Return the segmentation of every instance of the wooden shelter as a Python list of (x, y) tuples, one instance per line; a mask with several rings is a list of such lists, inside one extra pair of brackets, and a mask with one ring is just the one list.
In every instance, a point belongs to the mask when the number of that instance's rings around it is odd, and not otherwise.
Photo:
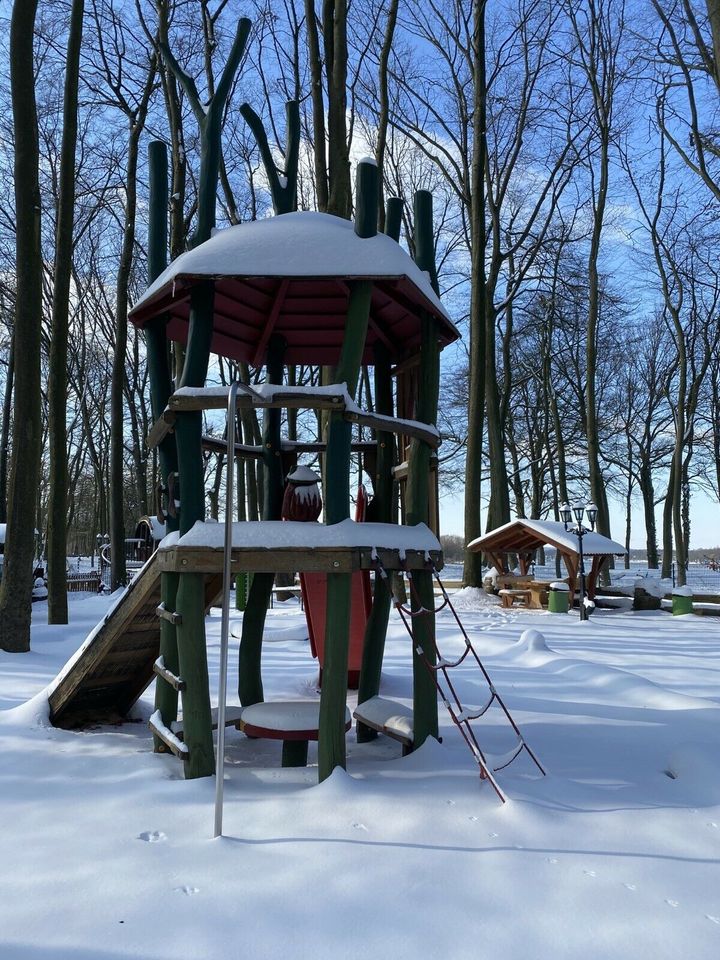
[[(580, 559), (578, 536), (566, 530), (563, 523), (549, 520), (516, 519), (470, 542), (469, 549), (474, 552), (482, 552), (499, 572), (508, 572), (508, 555), (517, 555), (521, 574), (526, 575), (538, 549), (545, 546), (554, 547), (563, 559), (567, 572), (567, 581), (573, 596), (577, 585)], [(626, 552), (622, 545), (592, 530), (583, 536), (583, 556), (590, 561), (590, 568), (586, 575), (587, 592), (591, 600), (595, 595), (597, 579), (605, 564), (614, 556), (624, 556)]]

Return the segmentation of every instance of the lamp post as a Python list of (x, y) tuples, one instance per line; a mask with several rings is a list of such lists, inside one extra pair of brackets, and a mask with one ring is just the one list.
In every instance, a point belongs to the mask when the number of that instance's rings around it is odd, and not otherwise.
[[(589, 503), (585, 506), (577, 502), (572, 508), (567, 502), (559, 508), (560, 519), (564, 524), (566, 531), (575, 534), (578, 540), (579, 568), (581, 593), (580, 612), (580, 620), (587, 620), (589, 615), (586, 603), (586, 583), (584, 563), (583, 538), (588, 533), (594, 530), (598, 512), (597, 506), (593, 503)], [(586, 512), (590, 528), (583, 527), (583, 520)], [(575, 521), (573, 525), (573, 516)]]

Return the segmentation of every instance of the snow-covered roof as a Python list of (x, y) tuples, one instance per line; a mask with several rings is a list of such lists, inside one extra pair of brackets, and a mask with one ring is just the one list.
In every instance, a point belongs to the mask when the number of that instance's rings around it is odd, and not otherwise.
[[(419, 338), (419, 314), (426, 309), (438, 319), (440, 341), (443, 346), (460, 336), (434, 291), (428, 276), (393, 239), (381, 233), (369, 239), (357, 236), (352, 222), (330, 214), (302, 211), (237, 225), (216, 232), (208, 241), (177, 257), (147, 290), (131, 311), (130, 319), (140, 327), (157, 314), (168, 314), (167, 336), (173, 339), (186, 339), (190, 288), (201, 279), (214, 278), (216, 288), (213, 350), (226, 356), (258, 363), (267, 346), (267, 325), (288, 341), (287, 363), (307, 360), (309, 351), (339, 351), (346, 317), (349, 280), (365, 278), (375, 280), (368, 342), (379, 340), (394, 354), (401, 354)], [(373, 362), (371, 349), (365, 362)]]
[[(577, 553), (579, 549), (578, 537), (573, 533), (566, 531), (563, 523), (549, 520), (525, 519), (517, 519), (501, 526), (474, 540), (468, 546), (469, 550), (477, 551), (496, 548), (509, 553), (525, 549), (530, 550), (542, 544), (548, 544)], [(623, 545), (596, 532), (591, 531), (583, 536), (583, 551), (585, 555), (624, 555), (626, 551)]]

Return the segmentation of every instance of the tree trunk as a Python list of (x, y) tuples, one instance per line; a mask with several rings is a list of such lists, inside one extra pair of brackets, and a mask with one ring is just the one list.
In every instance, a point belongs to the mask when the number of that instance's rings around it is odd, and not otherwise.
[(310, 73), (313, 126), (313, 147), (314, 169), (317, 209), (322, 212), (326, 212), (328, 207), (328, 178), (326, 156), (325, 106), (323, 97), (322, 66), (314, 0), (305, 0), (305, 16), (308, 50), (308, 65)]
[[(481, 0), (473, 0), (473, 46), (474, 76), (473, 111), (475, 119), (473, 137), (473, 153), (471, 175), (471, 260), (470, 351), (468, 414), (468, 431), (465, 478), (464, 524), (466, 545), (482, 534), (481, 515), (482, 446), (484, 425), (486, 324), (487, 301), (485, 265), (485, 167), (487, 156), (486, 117), (485, 3)], [(464, 557), (464, 585), (482, 587), (482, 555), (466, 549)]]
[(110, 410), (111, 437), (110, 456), (110, 527), (111, 549), (111, 590), (124, 585), (127, 578), (125, 557), (124, 478), (124, 393), (127, 340), (128, 290), (134, 245), (137, 192), (137, 171), (139, 139), (143, 124), (134, 117), (131, 121), (125, 177), (126, 188), (123, 241), (116, 282), (115, 333), (115, 349), (113, 359)]
[(48, 570), (48, 623), (65, 625), (68, 621), (67, 583), (66, 579), (68, 471), (66, 418), (67, 414), (67, 370), (70, 286), (72, 268), (75, 186), (75, 163), (77, 132), (79, 64), (85, 0), (73, 0), (68, 38), (63, 109), (63, 126), (59, 178), (59, 192), (56, 230), (48, 393), (49, 455), (49, 490), (47, 548)]
[(12, 109), (15, 139), (14, 171), (15, 193), (17, 304), (14, 333), (15, 357), (23, 357), (15, 372), (13, 439), (9, 484), (8, 520), (2, 581), (0, 585), (0, 649), (12, 652), (28, 652), (30, 647), (31, 598), (33, 583), (35, 501), (39, 483), (42, 434), (40, 373), (42, 305), (41, 205), (39, 185), (39, 154), (33, 50), (37, 0), (15, 0), (12, 11), (10, 39), (10, 66)]
[(3, 402), (2, 425), (0, 432), (0, 523), (7, 523), (7, 472), (10, 449), (10, 428), (14, 374), (14, 333), (11, 337)]

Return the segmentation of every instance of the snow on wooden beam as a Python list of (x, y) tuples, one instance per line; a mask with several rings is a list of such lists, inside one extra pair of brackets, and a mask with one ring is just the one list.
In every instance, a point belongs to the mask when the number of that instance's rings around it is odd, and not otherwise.
[[(238, 394), (238, 408), (264, 409), (269, 408), (302, 409), (333, 409), (342, 411), (345, 420), (379, 431), (383, 431), (421, 439), (433, 448), (439, 447), (441, 440), (437, 427), (417, 421), (386, 416), (361, 410), (350, 398), (343, 383), (321, 387), (295, 387), (283, 385), (261, 384), (252, 389), (244, 384)], [(170, 397), (168, 407), (150, 431), (147, 441), (148, 448), (158, 445), (173, 428), (177, 411), (226, 410), (229, 386), (200, 388), (181, 388)]]

